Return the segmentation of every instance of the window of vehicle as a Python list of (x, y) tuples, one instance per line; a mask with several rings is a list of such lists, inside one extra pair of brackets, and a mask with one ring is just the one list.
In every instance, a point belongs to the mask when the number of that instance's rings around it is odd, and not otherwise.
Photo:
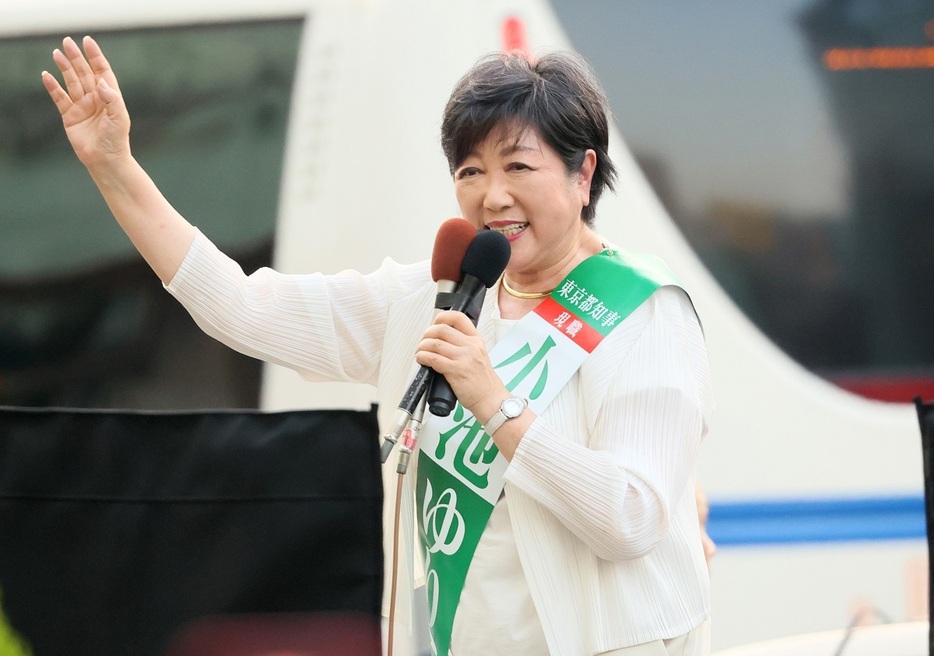
[(930, 0), (772, 0), (765, 2), (658, 3), (647, 0), (585, 3), (551, 0), (574, 46), (591, 61), (606, 89), (621, 132), (670, 214), (725, 290), (766, 335), (802, 365), (837, 384), (870, 397), (901, 401), (934, 393), (934, 201), (934, 3)]
[[(17, 405), (159, 408), (256, 407), (259, 397), (260, 365), (204, 336), (143, 262), (115, 222), (83, 167), (70, 149), (58, 115), (39, 80), (39, 72), (52, 66), (50, 51), (60, 43), (59, 35), (39, 35), (0, 40), (0, 188), (0, 400), (0, 404)], [(133, 152), (177, 209), (205, 231), (249, 271), (270, 263), (288, 112), (302, 26), (300, 19), (103, 32), (94, 32), (115, 69), (131, 115)]]

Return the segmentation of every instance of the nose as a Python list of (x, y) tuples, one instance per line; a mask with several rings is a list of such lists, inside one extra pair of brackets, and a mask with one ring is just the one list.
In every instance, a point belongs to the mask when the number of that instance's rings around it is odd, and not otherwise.
[(488, 177), (488, 183), (484, 191), (483, 205), (485, 209), (496, 212), (501, 211), (510, 207), (514, 204), (514, 199), (511, 192), (508, 179), (501, 175), (493, 174)]

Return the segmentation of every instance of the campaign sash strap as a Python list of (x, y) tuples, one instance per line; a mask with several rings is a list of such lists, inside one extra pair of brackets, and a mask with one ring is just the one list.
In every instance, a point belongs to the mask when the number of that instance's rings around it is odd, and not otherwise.
[[(483, 531), (504, 486), (503, 476), (508, 464), (482, 426), (459, 402), (449, 417), (430, 416), (423, 428), (416, 478), (416, 513), (425, 563), (431, 648), (434, 655), (448, 656), (455, 612), (471, 561)], [(522, 319), (491, 349), (490, 358), (508, 390), (529, 400), (529, 408), (540, 415), (604, 337), (662, 285), (677, 284), (672, 272), (656, 257), (605, 250), (579, 264), (546, 299)]]

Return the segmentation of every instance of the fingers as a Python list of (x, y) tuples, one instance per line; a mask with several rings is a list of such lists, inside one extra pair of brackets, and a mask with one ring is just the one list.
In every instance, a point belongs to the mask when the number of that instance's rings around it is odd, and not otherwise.
[(463, 346), (475, 339), (483, 341), (476, 329), (466, 316), (458, 312), (451, 312), (445, 314), (460, 315), (461, 319), (456, 316), (446, 317), (442, 312), (424, 332), (423, 339), (429, 339), (439, 340), (457, 346)]
[[(56, 48), (52, 54), (53, 61), (62, 75), (64, 88), (57, 83), (52, 84), (51, 76), (42, 75), (43, 82), (59, 109), (63, 111), (64, 98), (57, 91), (63, 90), (72, 103), (78, 103), (86, 94), (93, 93), (97, 85), (98, 78), (108, 75), (113, 78), (109, 64), (95, 41), (89, 37), (84, 38), (85, 47), (89, 48), (88, 56), (95, 60), (96, 69), (100, 72), (96, 74), (75, 41), (69, 36), (63, 40), (61, 49)], [(116, 79), (107, 79), (111, 86), (116, 88)]]
[(99, 98), (108, 106), (117, 100), (118, 111), (122, 100), (120, 96), (118, 83), (109, 63), (98, 44), (93, 38), (86, 36), (83, 40), (84, 53), (70, 36), (63, 39), (62, 48), (53, 50), (52, 57), (55, 64), (62, 75), (64, 86), (52, 75), (46, 71), (42, 71), (42, 82), (60, 113), (64, 116), (75, 104), (80, 103), (85, 96), (92, 94)]
[(436, 317), (433, 325), (447, 325), (457, 330), (462, 333), (469, 335), (477, 334), (476, 328), (466, 314), (462, 312), (448, 310), (440, 313)]
[[(474, 334), (467, 334), (448, 324), (437, 322), (428, 328), (418, 346), (415, 358), (418, 363), (429, 367), (446, 378), (459, 402), (473, 413), (477, 404), (489, 395), (500, 396), (500, 401), (505, 388), (493, 369), (482, 337), (477, 333), (468, 318), (464, 320)], [(451, 321), (459, 323), (458, 319), (452, 316)]]
[(454, 325), (450, 325), (439, 315), (434, 324), (427, 328), (417, 348), (416, 361), (433, 368), (442, 373), (448, 373), (452, 367), (465, 371), (488, 366), (488, 358), (483, 340), (471, 322), (462, 313), (452, 312), (447, 314), (462, 316), (463, 322), (454, 316), (448, 318)]
[(69, 109), (73, 103), (70, 97), (61, 86), (56, 78), (47, 71), (43, 71), (41, 77), (43, 84), (61, 115)]
[[(416, 360), (422, 359), (426, 360), (430, 360), (431, 364), (438, 365), (443, 362), (455, 360), (461, 353), (463, 347), (440, 337), (433, 337), (425, 336), (419, 343), (417, 349)], [(428, 364), (428, 362), (419, 362), (422, 364)]]
[[(52, 55), (53, 61), (61, 73), (65, 86), (63, 90), (68, 100), (72, 103), (77, 102), (84, 94), (80, 81), (69, 58), (59, 49), (54, 49)], [(59, 89), (63, 88), (55, 82)], [(57, 98), (55, 103), (58, 104)]]
[(91, 69), (96, 77), (105, 80), (108, 86), (115, 90), (119, 89), (117, 80), (108, 61), (100, 47), (94, 39), (89, 36), (85, 36), (83, 40), (84, 51)]
[[(69, 73), (66, 79), (69, 93), (73, 99), (77, 101), (86, 94), (92, 93), (97, 85), (97, 80), (87, 60), (75, 41), (70, 37), (66, 37), (63, 41), (63, 50), (69, 61)], [(67, 72), (62, 70), (64, 76)]]

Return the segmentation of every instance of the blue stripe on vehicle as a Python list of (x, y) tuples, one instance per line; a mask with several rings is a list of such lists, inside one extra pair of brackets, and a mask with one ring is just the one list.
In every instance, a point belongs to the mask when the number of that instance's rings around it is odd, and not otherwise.
[(745, 501), (718, 501), (711, 499), (707, 530), (718, 546), (838, 542), (853, 541), (882, 541), (926, 538), (925, 503), (923, 495), (907, 496), (825, 498), (803, 498)]

